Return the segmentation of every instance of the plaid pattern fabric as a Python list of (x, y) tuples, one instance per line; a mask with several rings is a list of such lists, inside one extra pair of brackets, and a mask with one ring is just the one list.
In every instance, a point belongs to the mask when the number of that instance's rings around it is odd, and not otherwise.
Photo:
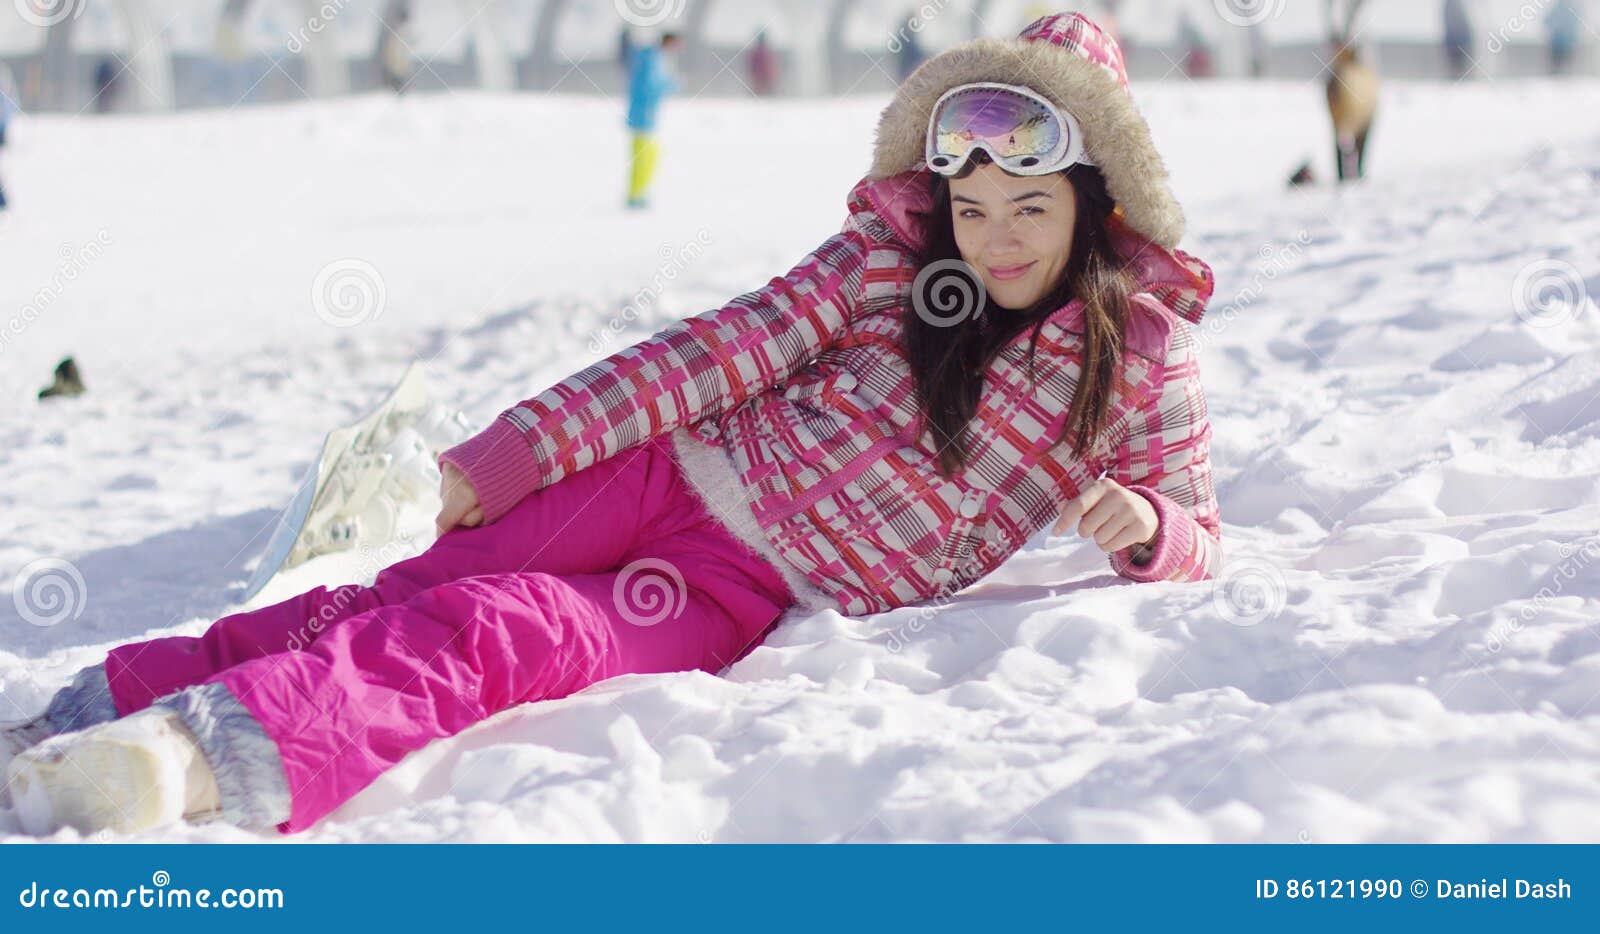
[(1074, 12), (1046, 15), (1031, 23), (1020, 32), (1018, 38), (1023, 40), (1048, 42), (1103, 68), (1113, 75), (1124, 89), (1129, 86), (1123, 55), (1117, 42), (1083, 14)]
[(969, 462), (962, 474), (945, 480), (934, 469), (932, 433), (921, 433), (909, 367), (902, 354), (903, 318), (917, 270), (911, 219), (927, 195), (927, 179), (908, 173), (875, 183), (863, 180), (852, 190), (845, 227), (783, 277), (604, 359), (507, 411), (486, 431), (442, 455), (468, 475), (491, 523), (529, 492), (680, 426), (725, 450), (742, 481), (751, 512), (778, 553), (852, 615), (878, 612), (955, 591), (991, 572), (1057, 516), (1062, 506), (1103, 472), (1152, 500), (1163, 522), (1148, 562), (1135, 565), (1131, 548), (1108, 557), (1115, 572), (1134, 580), (1199, 580), (1217, 573), (1221, 558), (1208, 455), (1209, 429), (1189, 321), (1198, 319), (1211, 292), (1210, 270), (1196, 259), (1167, 252), (1120, 227), (1117, 232), (1144, 286), (1127, 338), (1129, 348), (1109, 428), (1093, 458), (1073, 459), (1062, 444), (1046, 450), (1065, 424), (1081, 368), (1081, 302), (1056, 311), (1040, 332), (1033, 388), (1026, 373), (1027, 331), (1003, 349), (985, 377), (979, 408), (969, 432)]

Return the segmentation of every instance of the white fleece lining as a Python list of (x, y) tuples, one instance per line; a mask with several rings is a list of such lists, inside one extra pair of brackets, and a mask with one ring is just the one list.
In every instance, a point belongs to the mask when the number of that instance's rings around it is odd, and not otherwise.
[(796, 605), (809, 613), (841, 609), (840, 602), (820, 589), (782, 557), (766, 537), (749, 506), (744, 486), (724, 448), (696, 438), (687, 429), (674, 429), (669, 435), (683, 476), (710, 513), (750, 550), (765, 560), (777, 570), (796, 598)]

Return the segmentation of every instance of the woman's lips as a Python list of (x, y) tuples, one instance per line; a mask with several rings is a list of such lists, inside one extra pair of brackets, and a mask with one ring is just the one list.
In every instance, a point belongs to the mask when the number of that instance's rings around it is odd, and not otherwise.
[(1023, 264), (1001, 267), (988, 267), (990, 274), (995, 278), (1001, 280), (1010, 280), (1018, 278), (1025, 274), (1034, 264), (1033, 262)]

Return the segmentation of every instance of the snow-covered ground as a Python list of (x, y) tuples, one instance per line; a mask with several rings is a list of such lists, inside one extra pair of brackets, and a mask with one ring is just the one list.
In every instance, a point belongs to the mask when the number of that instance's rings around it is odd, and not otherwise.
[[(1586, 121), (1600, 84), (1462, 86), (1390, 84), (1363, 186), (1286, 193), (1281, 182), (1302, 158), (1332, 163), (1316, 87), (1290, 84), (1150, 85), (1139, 91), (1192, 222), (1184, 246), (1214, 264), (1220, 286), (1202, 333), (1228, 569), (1220, 582), (1136, 585), (1111, 576), (1100, 553), (1074, 537), (1041, 539), (952, 604), (869, 616), (795, 618), (722, 678), (700, 673), (619, 677), (564, 700), (524, 706), (418, 753), (300, 839), (322, 841), (857, 840), (1600, 841), (1600, 142), (1600, 127)], [(361, 414), (415, 358), (428, 360), (436, 392), (480, 422), (601, 355), (764, 283), (839, 228), (846, 189), (864, 171), (880, 97), (826, 103), (672, 102), (655, 210), (623, 212), (620, 106), (597, 98), (458, 95), (102, 119), (19, 120), (0, 165), (13, 205), (0, 230), (0, 720), (32, 713), (76, 670), (126, 640), (198, 631), (235, 608), (255, 558), (325, 430)], [(69, 563), (70, 613), (50, 627), (23, 619), (52, 613), (20, 583), (51, 558)], [(77, 357), (90, 392), (43, 406), (32, 397), (65, 354)], [(217, 824), (147, 837), (231, 842), (258, 837)], [(292, 584), (342, 583), (338, 568), (311, 564)], [(0, 839), (19, 840), (11, 815), (0, 812)]]

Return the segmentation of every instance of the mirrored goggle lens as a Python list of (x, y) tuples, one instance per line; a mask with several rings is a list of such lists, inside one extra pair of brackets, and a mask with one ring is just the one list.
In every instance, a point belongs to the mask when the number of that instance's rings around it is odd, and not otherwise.
[(1049, 111), (1037, 102), (1013, 93), (984, 89), (950, 98), (942, 107), (935, 122), (935, 146), (937, 154), (957, 159), (964, 157), (979, 140), (985, 142), (999, 158), (1014, 159), (1032, 156), (1041, 158), (1053, 152), (1060, 145), (1064, 129)]

